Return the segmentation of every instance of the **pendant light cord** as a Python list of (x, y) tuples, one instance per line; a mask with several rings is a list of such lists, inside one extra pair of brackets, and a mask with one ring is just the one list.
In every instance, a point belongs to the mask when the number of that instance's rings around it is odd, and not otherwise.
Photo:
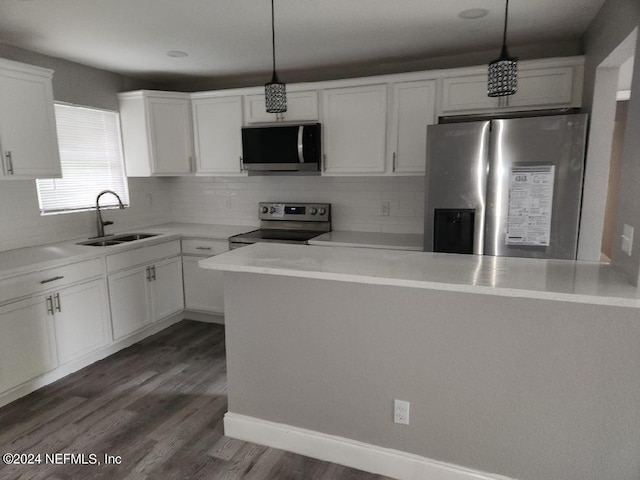
[(275, 36), (274, 15), (274, 0), (271, 0), (272, 20), (272, 49), (273, 57), (272, 55), (273, 61), (273, 73), (275, 76)]
[(508, 10), (509, 0), (506, 0), (505, 15), (504, 27), (503, 38), (503, 49), (506, 45), (507, 25), (508, 17)]

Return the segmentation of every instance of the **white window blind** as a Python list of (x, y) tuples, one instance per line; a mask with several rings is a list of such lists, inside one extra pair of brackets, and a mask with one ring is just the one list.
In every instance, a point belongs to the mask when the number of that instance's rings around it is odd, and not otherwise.
[[(96, 196), (103, 190), (113, 190), (119, 195), (125, 205), (129, 206), (129, 196), (127, 180), (125, 175), (120, 138), (119, 118), (117, 112), (59, 104), (55, 104), (55, 111), (62, 175), (62, 179), (36, 179), (41, 214), (66, 213), (76, 211), (95, 209)], [(118, 201), (111, 195), (105, 195), (101, 201), (101, 207), (116, 206)]]

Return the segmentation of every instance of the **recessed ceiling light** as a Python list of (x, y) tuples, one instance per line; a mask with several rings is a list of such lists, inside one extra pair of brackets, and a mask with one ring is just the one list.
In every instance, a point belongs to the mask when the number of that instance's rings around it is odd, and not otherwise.
[(480, 8), (473, 8), (475, 9), (470, 9), (462, 11), (457, 15), (463, 19), (478, 19), (487, 16), (489, 12), (488, 10)]
[(187, 57), (188, 55), (188, 53), (183, 51), (172, 50), (167, 52), (166, 55), (170, 57), (177, 57), (175, 58), (182, 57)]

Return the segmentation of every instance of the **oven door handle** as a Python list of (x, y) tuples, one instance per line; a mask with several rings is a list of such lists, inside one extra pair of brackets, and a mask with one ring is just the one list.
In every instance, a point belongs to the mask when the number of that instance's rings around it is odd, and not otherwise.
[(299, 126), (298, 129), (297, 143), (297, 147), (298, 157), (299, 163), (305, 163), (303, 146), (303, 138), (304, 126)]

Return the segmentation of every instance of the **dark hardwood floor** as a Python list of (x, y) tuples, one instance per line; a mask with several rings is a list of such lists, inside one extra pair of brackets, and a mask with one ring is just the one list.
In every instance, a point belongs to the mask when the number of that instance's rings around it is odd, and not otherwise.
[[(227, 409), (224, 332), (223, 326), (189, 321), (183, 321), (118, 353), (66, 377), (0, 409), (0, 453), (41, 454), (41, 465), (6, 465), (0, 461), (0, 479), (37, 479), (60, 480), (91, 479), (163, 480), (178, 479), (248, 479), (381, 480), (386, 478), (314, 459), (225, 437), (223, 433), (223, 416)], [(55, 453), (84, 454), (85, 463), (100, 461), (101, 465), (54, 464), (46, 463), (45, 455)], [(104, 465), (104, 454), (121, 457), (121, 464)]]

